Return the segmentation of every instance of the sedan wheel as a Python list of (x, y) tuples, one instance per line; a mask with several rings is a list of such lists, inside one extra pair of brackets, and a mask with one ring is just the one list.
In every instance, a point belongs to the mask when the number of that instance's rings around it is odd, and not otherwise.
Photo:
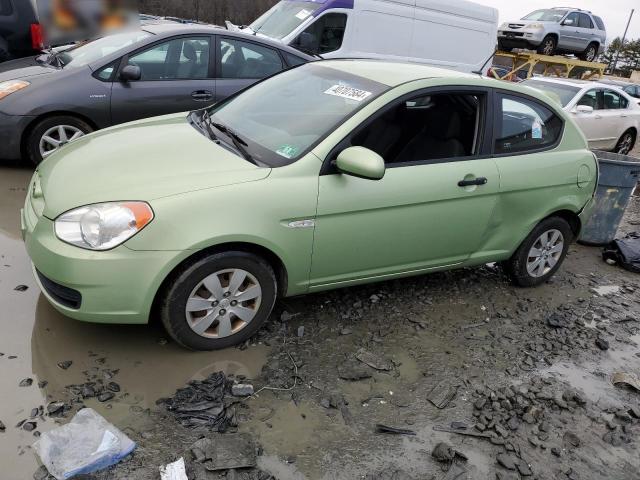
[(262, 292), (259, 281), (247, 271), (240, 269), (221, 270), (208, 276), (194, 288), (187, 301), (186, 310), (187, 323), (195, 333), (206, 338), (224, 338), (237, 333), (248, 325), (255, 317), (260, 307), (262, 296)]
[(172, 274), (165, 288), (161, 291), (159, 308), (162, 321), (169, 335), (180, 345), (195, 350), (213, 350), (233, 346), (252, 337), (271, 313), (277, 296), (277, 281), (273, 268), (263, 259), (251, 253), (236, 251), (211, 254), (186, 263), (179, 271)]
[(63, 146), (76, 139), (85, 135), (85, 132), (74, 126), (70, 125), (59, 125), (50, 128), (44, 132), (39, 143), (39, 148), (40, 154), (43, 159), (46, 158)]
[(618, 142), (616, 147), (615, 152), (619, 154), (626, 155), (630, 153), (634, 146), (635, 142), (635, 137), (632, 132), (625, 132)]
[(543, 233), (536, 241), (529, 251), (527, 262), (527, 270), (530, 275), (535, 278), (542, 277), (550, 272), (556, 265), (560, 259), (564, 250), (564, 238), (562, 234), (559, 230), (553, 229)]

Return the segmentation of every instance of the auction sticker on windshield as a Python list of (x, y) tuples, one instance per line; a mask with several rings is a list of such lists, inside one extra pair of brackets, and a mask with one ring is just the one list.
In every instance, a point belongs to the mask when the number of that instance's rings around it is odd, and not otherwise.
[(372, 92), (367, 91), (354, 88), (343, 85), (334, 85), (324, 92), (325, 94), (332, 95), (360, 102), (364, 100), (372, 94)]
[(304, 20), (309, 17), (312, 13), (311, 11), (304, 9), (297, 13), (296, 16), (296, 17), (301, 20)]
[(298, 152), (298, 148), (292, 145), (282, 145), (276, 152), (277, 154), (282, 156), (288, 159), (294, 158), (297, 154)]

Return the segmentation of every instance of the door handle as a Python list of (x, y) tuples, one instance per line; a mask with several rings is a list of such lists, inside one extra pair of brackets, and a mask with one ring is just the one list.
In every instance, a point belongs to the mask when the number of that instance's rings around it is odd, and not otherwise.
[(458, 182), (458, 186), (460, 187), (475, 186), (480, 186), (485, 185), (488, 183), (488, 179), (484, 177), (480, 177), (470, 180), (462, 180)]
[(192, 92), (191, 96), (194, 100), (199, 101), (207, 101), (212, 99), (213, 97), (213, 93), (209, 91), (205, 90), (198, 90), (200, 91), (196, 91)]

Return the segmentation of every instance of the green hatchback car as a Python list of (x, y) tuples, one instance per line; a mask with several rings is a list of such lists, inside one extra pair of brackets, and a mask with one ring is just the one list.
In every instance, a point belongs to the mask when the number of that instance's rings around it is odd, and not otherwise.
[(307, 64), (274, 76), (208, 109), (144, 120), (103, 130), (77, 140), (42, 163), (32, 179), (22, 216), (25, 242), (44, 296), (62, 313), (78, 320), (108, 323), (147, 323), (151, 315), (159, 315), (172, 338), (185, 347), (202, 350), (226, 347), (250, 338), (271, 313), (276, 298), (500, 261), (518, 286), (535, 286), (548, 280), (558, 269), (590, 210), (598, 176), (597, 163), (583, 135), (557, 104), (537, 91), (484, 78), (420, 65), (363, 60), (331, 60)]

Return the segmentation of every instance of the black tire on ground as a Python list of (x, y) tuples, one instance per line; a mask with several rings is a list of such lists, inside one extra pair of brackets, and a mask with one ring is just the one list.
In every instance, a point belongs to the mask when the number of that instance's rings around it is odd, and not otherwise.
[[(570, 226), (567, 221), (562, 218), (553, 216), (546, 219), (539, 223), (527, 237), (509, 260), (504, 262), (503, 266), (514, 284), (521, 287), (532, 287), (540, 285), (546, 282), (554, 275), (565, 259), (569, 246), (573, 240), (574, 235)], [(560, 231), (564, 239), (564, 244), (561, 255), (554, 267), (550, 269), (547, 273), (539, 277), (532, 276), (528, 271), (527, 266), (530, 251), (541, 236), (551, 230), (556, 230)]]
[(551, 35), (547, 35), (540, 44), (537, 48), (537, 53), (547, 55), (554, 55), (556, 50), (557, 45), (557, 41), (555, 37)]
[(66, 125), (74, 127), (80, 130), (85, 134), (92, 132), (93, 128), (84, 121), (76, 117), (69, 115), (62, 115), (58, 116), (53, 116), (45, 118), (37, 123), (30, 131), (26, 139), (24, 155), (33, 165), (38, 165), (43, 159), (40, 150), (40, 141), (45, 133), (52, 128), (57, 126)]
[[(211, 254), (188, 263), (174, 274), (161, 295), (159, 306), (160, 317), (167, 332), (175, 342), (186, 348), (194, 350), (215, 350), (229, 347), (240, 343), (250, 338), (256, 333), (272, 312), (277, 296), (277, 280), (273, 268), (261, 258), (250, 253), (234, 251)], [(262, 292), (260, 305), (254, 318), (236, 333), (223, 338), (207, 338), (193, 331), (188, 323), (185, 313), (188, 299), (194, 289), (208, 276), (225, 269), (241, 269), (253, 275), (258, 282)]]
[(628, 129), (628, 130), (624, 132), (618, 141), (614, 150), (614, 152), (619, 154), (628, 155), (634, 148), (637, 136), (636, 132), (632, 129)]
[(599, 46), (594, 42), (595, 43), (590, 43), (587, 47), (584, 52), (582, 52), (579, 56), (579, 58), (585, 61), (591, 62), (595, 61), (598, 54), (598, 50)]

